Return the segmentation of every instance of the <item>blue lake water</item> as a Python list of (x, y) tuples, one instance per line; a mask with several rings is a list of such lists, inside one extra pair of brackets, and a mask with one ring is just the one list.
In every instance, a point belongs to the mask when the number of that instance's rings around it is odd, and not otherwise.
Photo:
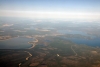
[(100, 38), (95, 38), (90, 40), (86, 39), (78, 38), (64, 38), (71, 41), (77, 44), (84, 44), (89, 46), (98, 47), (96, 46), (100, 47)]
[(80, 31), (76, 31), (72, 30), (74, 31), (64, 30), (58, 30), (59, 33), (66, 34), (78, 34), (86, 36), (88, 36), (88, 34), (84, 32)]
[(100, 37), (95, 37), (97, 36), (90, 35), (84, 32), (80, 31), (70, 31), (64, 30), (60, 30), (57, 32), (64, 34), (75, 34), (73, 35), (78, 34), (84, 36), (88, 36), (94, 39), (90, 39), (78, 38), (63, 38), (69, 40), (77, 44), (83, 44), (95, 47), (97, 46), (100, 47)]
[(17, 38), (13, 38), (8, 40), (0, 41), (0, 49), (23, 49), (28, 48), (32, 46), (31, 44), (28, 44), (28, 42), (33, 41), (33, 38), (20, 37), (15, 37)]

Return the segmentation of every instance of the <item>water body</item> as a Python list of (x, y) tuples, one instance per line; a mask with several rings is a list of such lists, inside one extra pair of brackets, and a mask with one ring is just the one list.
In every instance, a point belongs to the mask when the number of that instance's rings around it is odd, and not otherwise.
[(100, 38), (97, 37), (97, 38), (92, 39), (88, 40), (88, 39), (76, 38), (64, 38), (71, 41), (77, 44), (84, 44), (89, 46), (98, 47), (96, 46), (100, 47)]
[(28, 44), (28, 42), (33, 41), (33, 38), (20, 37), (15, 37), (17, 38), (13, 38), (8, 40), (0, 41), (0, 49), (24, 49), (28, 48), (32, 46), (31, 44)]
[(86, 36), (90, 36), (86, 33), (81, 31), (76, 31), (72, 30), (74, 31), (68, 30), (58, 30), (59, 33), (66, 34), (78, 34)]
[(90, 35), (85, 32), (81, 31), (72, 31), (64, 30), (60, 30), (57, 32), (64, 34), (74, 34), (72, 35), (78, 34), (84, 36), (88, 37), (86, 36), (88, 36), (94, 39), (90, 39), (78, 38), (73, 38), (75, 37), (71, 38), (63, 38), (69, 40), (77, 44), (84, 44), (90, 46), (96, 47), (96, 46), (100, 47), (100, 37), (95, 37), (97, 36)]

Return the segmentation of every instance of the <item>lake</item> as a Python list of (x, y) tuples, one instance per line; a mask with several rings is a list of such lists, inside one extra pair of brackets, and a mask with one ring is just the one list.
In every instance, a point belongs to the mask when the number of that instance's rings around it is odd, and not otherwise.
[(0, 49), (24, 49), (28, 48), (32, 46), (31, 44), (28, 44), (28, 42), (33, 41), (33, 38), (20, 37), (15, 37), (17, 38), (13, 38), (8, 40), (0, 41)]
[(100, 38), (88, 39), (76, 38), (65, 38), (63, 39), (69, 40), (77, 44), (84, 44), (89, 46), (98, 47), (96, 46), (100, 47)]
[(72, 31), (64, 30), (60, 30), (57, 32), (64, 34), (71, 34), (75, 35), (78, 34), (84, 36), (88, 37), (86, 36), (88, 36), (94, 39), (90, 39), (80, 38), (73, 38), (75, 37), (71, 38), (67, 38), (63, 37), (64, 39), (69, 40), (77, 44), (84, 44), (90, 46), (96, 47), (96, 46), (100, 47), (100, 37), (95, 37), (97, 36), (90, 35), (85, 32), (81, 31)]
[(59, 33), (66, 34), (78, 34), (86, 36), (88, 36), (88, 34), (84, 32), (80, 31), (68, 30), (58, 30)]

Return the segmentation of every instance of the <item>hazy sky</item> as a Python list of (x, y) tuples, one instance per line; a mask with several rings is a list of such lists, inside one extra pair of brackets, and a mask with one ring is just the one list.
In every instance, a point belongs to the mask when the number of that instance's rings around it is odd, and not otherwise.
[(89, 20), (99, 20), (100, 18), (100, 0), (0, 0), (0, 16), (7, 17), (21, 17), (36, 18), (46, 18), (61, 19), (67, 19), (72, 20), (76, 19)]

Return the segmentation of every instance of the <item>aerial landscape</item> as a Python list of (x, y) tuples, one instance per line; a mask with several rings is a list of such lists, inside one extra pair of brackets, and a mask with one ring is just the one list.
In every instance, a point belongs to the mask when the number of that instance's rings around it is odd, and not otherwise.
[(100, 7), (100, 1), (98, 0), (0, 0), (0, 67), (100, 67)]

